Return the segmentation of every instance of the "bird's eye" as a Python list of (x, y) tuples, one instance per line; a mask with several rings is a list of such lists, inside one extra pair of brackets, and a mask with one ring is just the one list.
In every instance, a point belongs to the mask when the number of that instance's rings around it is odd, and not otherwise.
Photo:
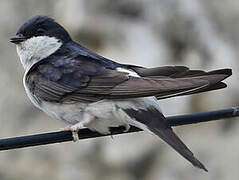
[(38, 29), (37, 30), (38, 35), (39, 34), (42, 34), (46, 31), (44, 29), (40, 28)]
[(17, 33), (16, 35), (20, 36), (18, 37), (23, 37), (23, 34)]

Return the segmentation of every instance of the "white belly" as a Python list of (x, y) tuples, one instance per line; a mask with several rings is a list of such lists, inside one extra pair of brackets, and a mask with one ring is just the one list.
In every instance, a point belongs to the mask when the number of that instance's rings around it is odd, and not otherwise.
[(71, 124), (75, 124), (79, 122), (84, 122), (88, 116), (94, 117), (90, 122), (84, 126), (101, 133), (109, 133), (108, 128), (113, 127), (121, 126), (127, 124), (133, 125), (138, 127), (144, 130), (148, 130), (145, 125), (133, 119), (126, 114), (124, 110), (129, 108), (135, 110), (146, 109), (150, 106), (156, 107), (160, 111), (157, 101), (155, 97), (145, 97), (143, 98), (136, 98), (128, 100), (103, 100), (93, 103), (88, 104), (86, 103), (66, 104), (62, 104), (46, 102), (42, 102), (40, 108), (46, 113), (54, 118), (59, 119)]
[(87, 106), (87, 104), (86, 103), (68, 104), (64, 104), (54, 103), (43, 101), (40, 106), (40, 109), (50, 116), (56, 119), (62, 120), (70, 124), (75, 124), (83, 120), (83, 115)]

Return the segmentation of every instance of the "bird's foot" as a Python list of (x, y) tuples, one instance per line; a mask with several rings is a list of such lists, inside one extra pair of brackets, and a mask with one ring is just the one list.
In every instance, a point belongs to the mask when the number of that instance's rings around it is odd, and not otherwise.
[(126, 124), (124, 125), (125, 129), (123, 132), (128, 132), (130, 128), (130, 125), (128, 124)]
[(80, 123), (78, 123), (72, 126), (70, 126), (63, 128), (63, 131), (71, 131), (72, 133), (73, 141), (76, 142), (80, 139), (79, 138), (78, 131), (83, 128), (82, 124)]

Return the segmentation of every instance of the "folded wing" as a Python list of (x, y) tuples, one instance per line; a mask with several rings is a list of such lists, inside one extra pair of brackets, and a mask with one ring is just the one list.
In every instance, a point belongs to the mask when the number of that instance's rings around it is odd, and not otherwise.
[(230, 69), (223, 69), (209, 72), (197, 71), (193, 71), (181, 66), (171, 67), (165, 67), (149, 69), (138, 67), (132, 67), (132, 69), (143, 77), (133, 77), (126, 73), (106, 68), (103, 66), (93, 61), (76, 61), (73, 59), (63, 59), (59, 62), (53, 62), (47, 61), (33, 67), (26, 76), (26, 83), (27, 85), (39, 100), (67, 103), (72, 102), (95, 102), (104, 99), (118, 99), (133, 98), (151, 96), (155, 96), (159, 99), (207, 91), (222, 88), (227, 86), (222, 81), (232, 74)]

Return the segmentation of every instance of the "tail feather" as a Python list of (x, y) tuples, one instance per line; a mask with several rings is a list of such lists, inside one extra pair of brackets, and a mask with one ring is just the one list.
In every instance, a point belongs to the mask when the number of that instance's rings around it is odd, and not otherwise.
[(204, 170), (207, 172), (209, 172), (208, 171), (204, 165), (197, 159), (195, 157), (193, 154), (187, 147), (179, 138), (173, 131), (171, 128), (166, 129), (162, 130), (163, 129), (159, 129), (156, 127), (152, 127), (154, 128), (150, 128), (151, 131), (157, 135), (166, 142), (179, 153), (185, 158), (193, 164), (194, 166)]
[(161, 112), (159, 112), (156, 108), (152, 107), (150, 107), (145, 110), (139, 109), (141, 110), (129, 109), (124, 109), (125, 112), (134, 120), (146, 125), (147, 129), (143, 129), (145, 130), (149, 130), (159, 137), (167, 143), (175, 150), (196, 167), (197, 167), (206, 171), (208, 171), (204, 165), (197, 159), (195, 157), (191, 151), (188, 148), (173, 131), (171, 127), (166, 119)]

